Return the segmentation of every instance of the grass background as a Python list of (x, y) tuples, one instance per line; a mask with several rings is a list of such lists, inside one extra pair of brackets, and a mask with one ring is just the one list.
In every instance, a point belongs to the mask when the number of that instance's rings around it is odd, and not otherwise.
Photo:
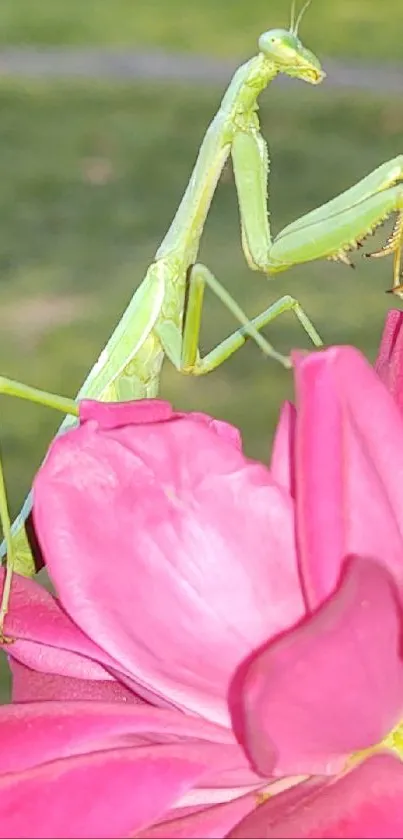
[[(289, 25), (291, 0), (255, 0), (251, 3), (239, 0), (168, 0), (75, 0), (4, 0), (0, 8), (0, 42), (4, 44), (14, 43), (36, 45), (140, 47), (156, 47), (221, 56), (249, 54), (256, 42), (259, 33), (271, 27)], [(331, 0), (313, 0), (300, 31), (310, 47), (325, 55), (346, 56), (369, 59), (400, 60), (402, 52), (401, 28), (403, 11), (400, 0)]]
[[(48, 390), (74, 395), (145, 272), (173, 216), (187, 182), (202, 137), (223, 93), (222, 88), (159, 85), (2, 81), (0, 89), (0, 373)], [(403, 108), (397, 99), (301, 86), (283, 91), (274, 86), (261, 98), (261, 121), (271, 154), (270, 203), (273, 233), (302, 213), (324, 201), (402, 150)], [(165, 0), (145, 4), (126, 0), (74, 2), (15, 0), (0, 7), (0, 39), (3, 44), (81, 44), (175, 48), (218, 55), (251, 53), (260, 30), (287, 22), (288, 4), (256, 0), (252, 8), (243, 2), (221, 3), (171, 0), (167, 16)], [(248, 270), (242, 254), (233, 174), (228, 164), (221, 179), (203, 239), (201, 256), (251, 316), (286, 292), (299, 298), (328, 343), (355, 343), (373, 360), (390, 300), (383, 292), (392, 282), (391, 260), (357, 261), (357, 271), (327, 261), (297, 268), (271, 281)], [(178, 407), (209, 411), (242, 427), (247, 453), (267, 460), (281, 400), (292, 397), (292, 375), (266, 360), (251, 343), (215, 373), (194, 381), (165, 366), (161, 393)], [(370, 59), (400, 58), (399, 3), (341, 0), (336, 4), (314, 2), (303, 26), (307, 44), (321, 53)], [(17, 512), (60, 419), (49, 411), (4, 398), (1, 403), (1, 441), (12, 513)], [(234, 327), (230, 315), (207, 293), (201, 349), (210, 349)], [(266, 331), (271, 341), (284, 351), (309, 344), (289, 314)]]

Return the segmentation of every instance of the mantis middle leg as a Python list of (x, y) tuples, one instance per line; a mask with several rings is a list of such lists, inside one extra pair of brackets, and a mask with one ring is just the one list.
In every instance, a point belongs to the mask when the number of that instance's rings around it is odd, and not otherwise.
[[(320, 346), (322, 341), (313, 325), (297, 301), (288, 296), (283, 298), (251, 321), (229, 294), (206, 267), (198, 263), (190, 269), (188, 298), (185, 314), (183, 334), (163, 324), (156, 328), (164, 345), (165, 350), (178, 369), (194, 375), (202, 375), (213, 370), (237, 350), (251, 337), (256, 341), (265, 354), (278, 360), (286, 367), (291, 367), (290, 360), (276, 351), (258, 331), (284, 311), (294, 311), (298, 319), (316, 346)], [(204, 289), (207, 284), (230, 310), (242, 326), (214, 349), (204, 358), (199, 357), (198, 347)], [(0, 606), (0, 641), (4, 643), (11, 640), (4, 635), (3, 628), (9, 605), (12, 577), (15, 567), (15, 549), (7, 500), (4, 476), (0, 452), (0, 518), (7, 554), (7, 564)], [(78, 404), (73, 400), (40, 390), (0, 376), (0, 395), (9, 395), (55, 409), (69, 415), (78, 416)]]
[(256, 127), (255, 123), (251, 121), (250, 127), (235, 134), (232, 147), (232, 157), (240, 210), (243, 248), (250, 268), (272, 274), (282, 271), (294, 265), (322, 258), (338, 259), (348, 263), (347, 252), (360, 246), (362, 240), (393, 212), (399, 213), (394, 230), (383, 248), (371, 255), (380, 256), (395, 252), (394, 288), (399, 287), (400, 260), (403, 232), (402, 212), (403, 206), (403, 172), (403, 155), (383, 164), (351, 188), (285, 227), (273, 240), (270, 231), (267, 202), (268, 157), (266, 144)]
[[(291, 360), (277, 351), (258, 331), (286, 311), (292, 311), (316, 347), (323, 346), (321, 337), (298, 302), (290, 296), (285, 296), (254, 318), (250, 319), (206, 266), (197, 262), (190, 270), (188, 279), (189, 287), (182, 334), (171, 324), (167, 326), (163, 324), (158, 326), (157, 330), (167, 355), (179, 371), (194, 375), (204, 375), (217, 368), (250, 338), (254, 340), (266, 355), (278, 361), (286, 368), (291, 368)], [(241, 324), (241, 327), (229, 336), (202, 359), (198, 351), (204, 293), (206, 285), (210, 288)]]

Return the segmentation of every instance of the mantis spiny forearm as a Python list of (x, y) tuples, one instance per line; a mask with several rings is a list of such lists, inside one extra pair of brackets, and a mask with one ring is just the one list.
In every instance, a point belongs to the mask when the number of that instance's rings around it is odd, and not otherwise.
[[(162, 362), (165, 354), (179, 371), (199, 376), (214, 369), (251, 336), (266, 354), (289, 366), (289, 359), (277, 353), (258, 331), (285, 310), (293, 310), (315, 345), (322, 344), (319, 335), (297, 302), (285, 296), (251, 322), (207, 268), (197, 262), (200, 241), (209, 207), (224, 164), (231, 153), (239, 204), (243, 249), (249, 266), (270, 276), (297, 264), (321, 258), (348, 260), (347, 252), (359, 246), (361, 240), (393, 211), (400, 212), (393, 236), (375, 256), (395, 252), (394, 291), (400, 293), (400, 253), (402, 234), (403, 187), (397, 184), (403, 179), (403, 157), (398, 157), (382, 166), (349, 190), (289, 225), (272, 240), (267, 207), (268, 156), (266, 144), (260, 133), (257, 106), (257, 98), (278, 73), (283, 73), (313, 84), (319, 84), (325, 76), (316, 56), (302, 45), (297, 32), (302, 14), (289, 30), (270, 30), (260, 37), (258, 54), (237, 70), (203, 141), (189, 183), (174, 219), (143, 281), (78, 394), (78, 398), (95, 398), (103, 400), (122, 400), (156, 396)], [(198, 347), (204, 285), (209, 286), (241, 323), (241, 327), (204, 358), (199, 358)], [(30, 552), (23, 525), (32, 505), (29, 497), (13, 527), (13, 537), (8, 539), (8, 553), (21, 573), (31, 573)], [(15, 383), (7, 390), (24, 397), (24, 386)], [(75, 422), (72, 416), (65, 418), (61, 431)]]

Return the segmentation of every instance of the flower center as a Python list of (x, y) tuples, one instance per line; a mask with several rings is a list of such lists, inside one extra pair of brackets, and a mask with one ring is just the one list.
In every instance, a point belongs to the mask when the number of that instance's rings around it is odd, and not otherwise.
[(385, 745), (389, 749), (396, 753), (401, 760), (403, 760), (403, 722), (400, 722), (389, 734), (384, 740), (381, 745)]
[(387, 749), (393, 752), (403, 761), (403, 722), (400, 722), (380, 743), (363, 750), (354, 753), (348, 760), (345, 768), (347, 770), (361, 762), (370, 756), (384, 749)]
[[(379, 743), (366, 749), (355, 752), (349, 757), (341, 774), (346, 773), (370, 756), (382, 750), (387, 749), (395, 753), (403, 763), (403, 720)], [(270, 798), (285, 790), (297, 785), (309, 778), (306, 774), (305, 776), (292, 776), (280, 779), (268, 785), (256, 793), (256, 803), (258, 807)]]

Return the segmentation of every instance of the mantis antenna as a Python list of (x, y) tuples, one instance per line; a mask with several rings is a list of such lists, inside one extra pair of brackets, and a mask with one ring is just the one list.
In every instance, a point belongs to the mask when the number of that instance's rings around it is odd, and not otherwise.
[(290, 32), (292, 33), (294, 32), (295, 14), (295, 0), (292, 0), (291, 8), (290, 23)]
[(300, 11), (296, 20), (295, 19), (295, 10), (296, 0), (292, 0), (291, 15), (290, 28), (290, 32), (295, 35), (299, 34), (298, 33), (299, 26), (304, 15), (306, 11), (311, 4), (312, 0), (306, 0)]

